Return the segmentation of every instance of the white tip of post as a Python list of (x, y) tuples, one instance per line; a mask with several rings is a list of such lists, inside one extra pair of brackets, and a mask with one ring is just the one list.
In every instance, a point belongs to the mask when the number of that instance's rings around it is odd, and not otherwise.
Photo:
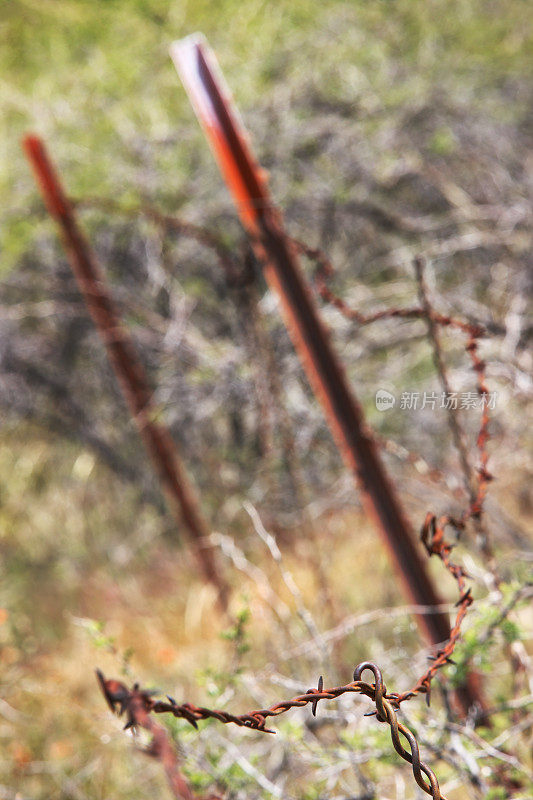
[(190, 57), (196, 50), (200, 46), (207, 46), (207, 38), (200, 32), (196, 32), (178, 40), (172, 42), (169, 48), (170, 56), (178, 68), (178, 62), (179, 62)]
[(212, 120), (213, 115), (210, 102), (201, 79), (199, 65), (199, 53), (208, 51), (209, 47), (205, 36), (198, 32), (176, 41), (172, 42), (169, 48), (169, 53), (190, 100), (194, 110), (201, 124), (205, 125)]
[(208, 88), (205, 83), (205, 75), (202, 70), (202, 62), (207, 69), (219, 92), (223, 97), (237, 124), (241, 124), (239, 116), (234, 106), (231, 93), (225, 81), (214, 53), (211, 49), (205, 36), (198, 31), (182, 39), (172, 42), (169, 48), (169, 52), (197, 116), (202, 125), (210, 127), (218, 127), (219, 123)]

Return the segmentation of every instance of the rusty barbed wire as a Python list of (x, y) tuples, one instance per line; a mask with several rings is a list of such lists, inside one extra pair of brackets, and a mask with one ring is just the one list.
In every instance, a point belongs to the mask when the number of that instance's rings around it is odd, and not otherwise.
[[(106, 680), (101, 672), (97, 672), (99, 683), (111, 709), (127, 716), (126, 728), (142, 727), (153, 736), (147, 752), (160, 760), (164, 767), (174, 796), (190, 800), (195, 797), (179, 768), (178, 759), (164, 728), (155, 723), (150, 715), (168, 713), (177, 718), (183, 718), (196, 728), (199, 720), (214, 719), (261, 732), (275, 733), (266, 726), (267, 719), (310, 704), (314, 716), (320, 700), (335, 699), (346, 693), (363, 694), (374, 702), (376, 720), (389, 725), (393, 746), (402, 759), (411, 764), (416, 784), (427, 794), (438, 800), (442, 797), (437, 779), (431, 769), (421, 761), (417, 739), (412, 732), (398, 721), (397, 712), (401, 703), (423, 692), (429, 704), (432, 681), (440, 668), (454, 661), (451, 657), (460, 636), (462, 623), (473, 600), (470, 589), (466, 586), (467, 572), (450, 558), (454, 544), (445, 539), (445, 529), (452, 526), (459, 534), (466, 528), (468, 521), (481, 519), (488, 483), (493, 479), (488, 470), (487, 442), (489, 421), (488, 402), (482, 404), (482, 414), (477, 440), (479, 459), (476, 482), (471, 491), (470, 504), (459, 517), (446, 514), (438, 518), (431, 512), (427, 513), (421, 532), (421, 538), (429, 556), (436, 555), (456, 581), (459, 591), (456, 620), (446, 644), (433, 656), (433, 664), (409, 692), (388, 694), (379, 668), (371, 662), (363, 662), (355, 668), (352, 683), (324, 690), (323, 677), (319, 678), (317, 689), (312, 689), (289, 700), (280, 702), (266, 709), (235, 715), (225, 711), (200, 707), (187, 703), (179, 704), (170, 696), (164, 701), (154, 699), (153, 694), (135, 684), (131, 690), (118, 681)], [(430, 329), (438, 326), (455, 328), (467, 336), (466, 349), (477, 377), (477, 391), (481, 398), (488, 396), (484, 362), (478, 354), (479, 339), (484, 333), (483, 327), (436, 312), (425, 296), (421, 279), (421, 305), (410, 308), (387, 308), (367, 315), (351, 308), (326, 285), (333, 268), (328, 259), (319, 251), (293, 240), (295, 249), (320, 263), (315, 280), (320, 296), (350, 319), (362, 325), (389, 318), (427, 319)], [(250, 274), (235, 269), (237, 261), (208, 229), (142, 208), (132, 213), (142, 213), (167, 231), (173, 230), (191, 238), (215, 252), (226, 273), (228, 281), (238, 285), (251, 279)], [(360, 680), (366, 669), (374, 674), (374, 684)], [(400, 735), (409, 743), (409, 751), (402, 744)], [(439, 355), (437, 338), (433, 335), (438, 361)], [(459, 443), (458, 451), (464, 455)]]
[[(319, 295), (326, 302), (336, 307), (345, 317), (362, 325), (366, 325), (379, 320), (390, 318), (423, 318), (427, 316), (427, 310), (422, 306), (416, 306), (404, 308), (397, 307), (381, 309), (369, 314), (365, 314), (357, 309), (352, 307), (342, 298), (330, 289), (328, 282), (335, 274), (335, 269), (329, 257), (319, 248), (314, 248), (299, 240), (291, 237), (291, 244), (298, 252), (317, 264), (313, 277), (314, 284)], [(469, 336), (477, 339), (485, 334), (485, 329), (481, 324), (469, 322), (436, 311), (431, 308), (432, 318), (440, 326), (456, 328), (462, 331)]]
[[(335, 699), (347, 693), (363, 694), (374, 702), (376, 709), (364, 716), (376, 716), (377, 721), (389, 724), (393, 747), (400, 756), (411, 765), (415, 781), (421, 789), (435, 800), (447, 800), (441, 793), (437, 778), (428, 765), (421, 761), (418, 743), (414, 734), (397, 719), (398, 695), (388, 694), (379, 666), (366, 660), (355, 668), (352, 682), (340, 687), (324, 688), (323, 677), (319, 678), (317, 687), (291, 699), (279, 702), (267, 708), (238, 715), (223, 710), (200, 707), (190, 703), (179, 704), (169, 695), (166, 701), (154, 699), (154, 692), (141, 689), (137, 683), (129, 690), (125, 684), (113, 679), (106, 679), (99, 669), (96, 673), (99, 684), (108, 704), (112, 711), (120, 716), (126, 715), (125, 729), (141, 726), (153, 734), (152, 745), (148, 752), (158, 757), (165, 767), (171, 788), (173, 779), (181, 786), (184, 780), (175, 759), (168, 754), (169, 741), (160, 734), (165, 731), (151, 720), (150, 714), (170, 714), (175, 717), (184, 719), (197, 729), (199, 720), (215, 719), (224, 724), (231, 724), (265, 733), (276, 733), (266, 726), (267, 719), (310, 704), (312, 713), (315, 717), (319, 701)], [(367, 669), (374, 674), (374, 683), (367, 683), (360, 678)], [(185, 792), (174, 796), (195, 800), (185, 781)], [(401, 743), (400, 734), (406, 738), (410, 749), (406, 750)]]
[[(455, 545), (445, 539), (444, 533), (447, 526), (453, 527), (459, 535), (464, 531), (470, 519), (480, 524), (488, 485), (494, 478), (489, 471), (487, 446), (490, 420), (488, 399), (489, 393), (486, 380), (486, 364), (478, 354), (479, 340), (486, 332), (481, 325), (437, 312), (429, 301), (423, 273), (424, 265), (422, 258), (415, 259), (415, 269), (419, 286), (421, 305), (407, 308), (388, 308), (365, 314), (350, 306), (328, 286), (328, 281), (335, 273), (332, 262), (320, 248), (313, 248), (298, 240), (292, 239), (292, 244), (297, 251), (316, 263), (314, 278), (315, 287), (323, 300), (337, 308), (345, 317), (363, 326), (379, 320), (395, 318), (426, 319), (428, 323), (428, 335), (433, 342), (436, 366), (444, 385), (449, 388), (440, 342), (436, 333), (438, 326), (457, 329), (467, 337), (465, 351), (471, 360), (472, 368), (476, 375), (476, 391), (481, 400), (481, 419), (476, 441), (479, 461), (477, 468), (477, 480), (466, 481), (469, 492), (469, 504), (459, 517), (446, 514), (438, 518), (432, 512), (428, 512), (421, 529), (420, 537), (429, 556), (436, 555), (457, 583), (459, 594), (456, 618), (446, 643), (430, 657), (433, 663), (410, 690), (393, 696), (398, 705), (419, 694), (425, 694), (428, 706), (431, 698), (431, 684), (438, 671), (447, 664), (454, 664), (452, 656), (461, 634), (462, 623), (473, 601), (471, 589), (466, 587), (466, 579), (470, 577), (462, 567), (451, 560), (451, 553)], [(462, 444), (462, 430), (457, 420), (451, 429), (467, 478), (469, 466)], [(407, 460), (414, 464), (421, 457), (407, 451)], [(491, 552), (485, 534), (483, 546), (484, 554), (490, 556)], [(377, 439), (378, 443), (390, 450), (390, 442)], [(456, 419), (452, 412), (449, 419)], [(433, 477), (440, 476), (437, 470)]]

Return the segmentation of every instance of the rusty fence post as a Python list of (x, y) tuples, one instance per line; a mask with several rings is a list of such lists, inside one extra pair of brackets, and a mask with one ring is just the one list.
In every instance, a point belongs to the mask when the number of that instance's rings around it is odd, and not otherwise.
[(167, 428), (154, 422), (155, 412), (151, 390), (143, 367), (139, 359), (130, 333), (123, 324), (113, 301), (103, 273), (86, 239), (78, 226), (72, 206), (63, 189), (56, 170), (49, 158), (43, 143), (39, 137), (28, 134), (23, 140), (24, 151), (33, 169), (37, 183), (49, 212), (60, 228), (67, 257), (93, 321), (105, 345), (108, 357), (128, 405), (130, 412), (164, 488), (177, 519), (182, 521), (204, 577), (216, 587), (219, 606), (225, 610), (228, 602), (228, 587), (216, 562), (213, 547), (208, 544), (209, 526), (201, 514), (198, 502), (180, 459), (176, 446)]
[[(346, 464), (356, 477), (366, 512), (372, 517), (388, 548), (407, 595), (416, 605), (437, 606), (443, 602), (433, 582), (393, 485), (386, 472), (373, 439), (365, 423), (364, 415), (333, 348), (301, 269), (298, 257), (284, 232), (280, 212), (274, 208), (264, 174), (251, 151), (249, 140), (212, 51), (200, 33), (171, 44), (170, 53), (201, 125), (214, 153), (256, 254), (263, 265), (266, 280), (279, 298), (285, 322), (313, 389), (324, 409), (327, 420)], [(450, 622), (445, 612), (416, 616), (428, 640), (435, 645), (443, 643), (450, 636)], [(472, 683), (461, 692), (458, 699), (463, 711), (474, 702), (482, 704), (482, 698)]]

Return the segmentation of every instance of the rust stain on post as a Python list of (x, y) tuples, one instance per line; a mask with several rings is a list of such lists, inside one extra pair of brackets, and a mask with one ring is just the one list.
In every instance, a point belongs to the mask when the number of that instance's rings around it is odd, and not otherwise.
[(59, 226), (70, 265), (91, 316), (105, 345), (109, 359), (136, 425), (178, 519), (182, 521), (204, 576), (216, 587), (219, 604), (225, 610), (227, 606), (228, 588), (216, 564), (214, 550), (208, 544), (209, 528), (200, 511), (197, 499), (178, 454), (176, 446), (167, 428), (154, 422), (155, 409), (148, 381), (129, 332), (122, 322), (110, 294), (105, 278), (87, 241), (78, 226), (72, 206), (60, 183), (59, 177), (39, 137), (27, 134), (22, 144), (49, 212)]
[[(373, 518), (393, 558), (393, 562), (409, 597), (415, 604), (439, 606), (442, 600), (433, 583), (400, 502), (365, 423), (362, 409), (351, 388), (322, 323), (293, 248), (284, 232), (280, 213), (273, 206), (265, 176), (253, 155), (246, 134), (214, 56), (203, 36), (195, 35), (172, 44), (170, 53), (237, 206), (242, 221), (249, 234), (256, 253), (263, 265), (266, 279), (281, 300), (283, 316), (311, 384), (326, 413), (326, 417), (346, 464), (357, 478), (366, 512)], [(416, 617), (428, 639), (435, 644), (443, 643), (450, 635), (449, 619), (444, 613)]]

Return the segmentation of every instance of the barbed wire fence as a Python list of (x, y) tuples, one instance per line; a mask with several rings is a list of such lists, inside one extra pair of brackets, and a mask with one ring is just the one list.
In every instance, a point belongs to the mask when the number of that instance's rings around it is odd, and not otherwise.
[[(376, 705), (377, 720), (390, 724), (394, 748), (402, 758), (412, 764), (416, 783), (435, 799), (441, 797), (439, 785), (431, 769), (420, 759), (417, 741), (411, 732), (395, 718), (401, 703), (419, 694), (425, 694), (429, 706), (432, 681), (440, 669), (453, 662), (453, 653), (460, 636), (462, 623), (473, 601), (472, 594), (466, 583), (468, 576), (463, 567), (450, 560), (454, 544), (445, 539), (445, 528), (450, 527), (460, 537), (470, 523), (475, 523), (475, 532), (483, 531), (483, 506), (488, 485), (492, 479), (488, 466), (489, 389), (485, 378), (485, 365), (478, 352), (479, 342), (484, 334), (483, 327), (436, 311), (429, 299), (424, 280), (424, 263), (417, 258), (414, 265), (421, 301), (419, 306), (383, 309), (366, 315), (350, 307), (329, 289), (327, 281), (333, 275), (333, 267), (322, 251), (292, 239), (292, 246), (318, 264), (315, 274), (316, 290), (325, 302), (332, 304), (348, 318), (363, 326), (388, 318), (408, 318), (424, 320), (427, 324), (427, 336), (434, 346), (436, 366), (445, 394), (453, 395), (437, 333), (439, 327), (454, 330), (465, 337), (465, 349), (476, 377), (476, 389), (482, 413), (477, 438), (477, 467), (475, 473), (470, 466), (464, 432), (453, 407), (448, 409), (450, 428), (461, 458), (468, 502), (462, 513), (437, 516), (429, 511), (421, 528), (421, 538), (429, 555), (436, 555), (457, 583), (459, 594), (455, 623), (448, 642), (434, 654), (432, 664), (408, 692), (388, 694), (376, 664), (365, 663), (356, 669), (353, 683), (325, 690), (321, 679), (317, 690), (311, 690), (288, 701), (276, 704), (269, 709), (236, 716), (224, 711), (203, 708), (169, 699), (167, 703), (153, 700), (150, 694), (136, 686), (130, 690), (120, 682), (106, 680), (100, 673), (99, 682), (112, 708), (128, 715), (128, 726), (137, 725), (149, 731), (154, 738), (148, 752), (159, 759), (164, 766), (170, 786), (176, 797), (192, 798), (193, 794), (180, 771), (177, 758), (165, 731), (151, 720), (150, 713), (167, 713), (196, 725), (198, 720), (211, 718), (259, 731), (266, 731), (265, 722), (267, 718), (310, 703), (314, 714), (319, 700), (334, 699), (349, 692), (366, 694)], [(240, 291), (253, 285), (254, 275), (245, 258), (236, 258), (217, 235), (205, 227), (191, 224), (148, 207), (125, 209), (111, 200), (75, 201), (77, 207), (89, 206), (134, 217), (145, 216), (166, 234), (178, 232), (181, 237), (190, 238), (213, 251), (224, 267), (228, 283)], [(409, 463), (424, 463), (424, 456), (411, 452), (392, 440), (377, 442)], [(481, 550), (490, 562), (493, 558), (488, 535), (482, 534)], [(375, 684), (364, 683), (360, 679), (364, 667), (374, 671)], [(428, 476), (434, 480), (443, 480), (443, 471), (428, 469)], [(405, 750), (399, 739), (400, 732), (407, 738), (410, 750)], [(513, 608), (512, 604), (501, 612), (505, 616)], [(268, 372), (268, 359), (263, 369)]]
[[(465, 337), (464, 348), (476, 377), (475, 394), (482, 411), (476, 442), (477, 453), (474, 467), (460, 419), (453, 405), (445, 406), (453, 442), (458, 453), (466, 497), (462, 510), (441, 514), (428, 511), (421, 527), (421, 539), (429, 557), (435, 555), (456, 583), (458, 591), (455, 620), (448, 639), (431, 656), (432, 662), (410, 689), (403, 692), (388, 692), (379, 667), (374, 662), (364, 661), (355, 669), (351, 683), (325, 690), (322, 675), (316, 688), (264, 709), (237, 715), (225, 710), (211, 709), (177, 701), (168, 696), (166, 701), (154, 699), (155, 695), (136, 684), (130, 689), (122, 682), (107, 679), (98, 671), (99, 684), (111, 709), (126, 716), (126, 728), (143, 727), (152, 737), (147, 752), (158, 759), (164, 767), (173, 795), (191, 800), (195, 796), (182, 772), (174, 746), (166, 730), (154, 721), (151, 714), (166, 714), (186, 721), (196, 728), (199, 720), (211, 719), (260, 732), (273, 733), (266, 725), (268, 719), (309, 704), (314, 716), (320, 702), (354, 693), (366, 695), (376, 706), (370, 714), (390, 728), (393, 747), (400, 757), (411, 764), (416, 784), (427, 794), (437, 799), (443, 797), (435, 774), (420, 757), (419, 741), (426, 746), (423, 735), (415, 737), (410, 728), (398, 721), (397, 714), (403, 703), (423, 694), (429, 707), (433, 680), (446, 665), (451, 664), (473, 596), (466, 568), (451, 558), (453, 548), (467, 530), (473, 529), (480, 550), (491, 573), (493, 586), (498, 587), (499, 581), (483, 505), (492, 476), (488, 467), (489, 395), (484, 362), (479, 353), (479, 343), (485, 332), (483, 326), (437, 311), (427, 289), (423, 258), (414, 259), (414, 267), (420, 305), (388, 307), (366, 315), (352, 307), (328, 287), (334, 268), (322, 251), (287, 237), (282, 244), (316, 263), (315, 285), (318, 296), (360, 327), (386, 319), (410, 319), (424, 321), (443, 395), (454, 396), (448, 374), (439, 332), (447, 328)], [(120, 208), (110, 200), (78, 200), (76, 205), (145, 218), (159, 230), (164, 242), (171, 234), (194, 241), (214, 253), (223, 270), (227, 284), (235, 290), (236, 307), (242, 309), (251, 343), (251, 351), (266, 353), (268, 346), (258, 326), (250, 325), (249, 312), (258, 299), (252, 295), (255, 279), (252, 260), (246, 250), (236, 256), (222, 239), (205, 226), (189, 223), (145, 205), (134, 209)], [(274, 413), (271, 396), (277, 392), (273, 359), (266, 358), (256, 374), (256, 390), (261, 422), (260, 438), (264, 452), (271, 450)], [(411, 464), (424, 463), (425, 458), (387, 439), (378, 444)], [(250, 512), (256, 529), (267, 545), (274, 559), (282, 559), (275, 538), (266, 533), (259, 518)], [(527, 584), (502, 609), (502, 619), (529, 593), (531, 587)], [(313, 621), (308, 619), (302, 604), (302, 618), (314, 642), (319, 644), (323, 638)], [(294, 461), (289, 463), (289, 470), (295, 486), (304, 486)], [(224, 545), (224, 541), (214, 533), (204, 538), (207, 547)], [(490, 710), (480, 705), (472, 711), (478, 720), (490, 718)], [(290, 427), (285, 422), (286, 451), (292, 452)], [(442, 480), (442, 471), (429, 469), (429, 479)], [(373, 684), (362, 681), (365, 670), (373, 672)], [(448, 528), (455, 532), (455, 538), (450, 541), (444, 537)], [(241, 556), (233, 549), (230, 556), (238, 560)], [(364, 433), (374, 442), (374, 436), (369, 430)], [(294, 584), (293, 595), (298, 596), (298, 588)], [(410, 748), (405, 750), (400, 735)], [(314, 568), (321, 568), (319, 559)], [(490, 625), (485, 635), (490, 636)]]

